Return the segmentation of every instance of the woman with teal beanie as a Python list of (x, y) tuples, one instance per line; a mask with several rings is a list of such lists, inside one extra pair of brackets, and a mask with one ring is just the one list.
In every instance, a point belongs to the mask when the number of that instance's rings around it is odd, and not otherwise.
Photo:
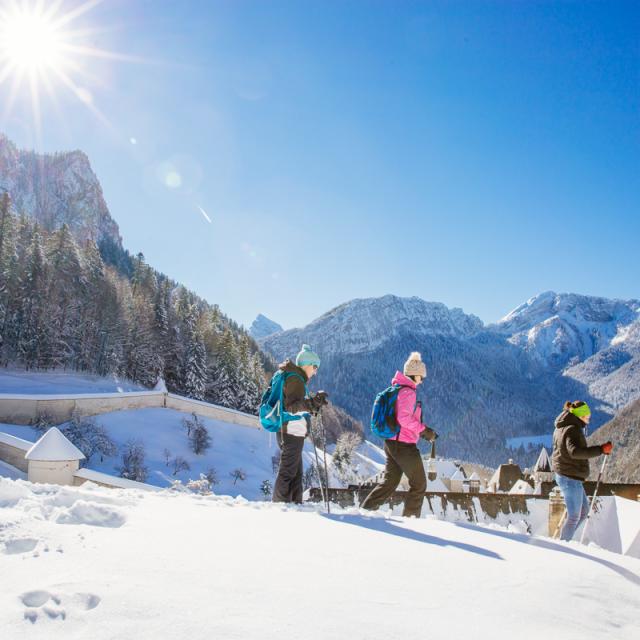
[(553, 439), (552, 469), (556, 475), (556, 481), (564, 497), (567, 514), (560, 536), (562, 540), (570, 541), (579, 526), (588, 516), (589, 504), (583, 485), (590, 472), (589, 459), (611, 453), (613, 446), (610, 441), (600, 445), (588, 446), (584, 432), (591, 418), (591, 410), (584, 401), (565, 402), (564, 411), (556, 418)]
[[(272, 498), (274, 502), (302, 503), (303, 489), (303, 472), (302, 453), (307, 432), (307, 419), (301, 419), (284, 423), (277, 435), (278, 444), (281, 450), (280, 463)], [(278, 366), (286, 375), (283, 391), (284, 410), (291, 414), (306, 414), (316, 413), (327, 402), (328, 395), (322, 390), (310, 397), (306, 385), (317, 372), (320, 365), (320, 357), (305, 343), (294, 362), (287, 360)]]

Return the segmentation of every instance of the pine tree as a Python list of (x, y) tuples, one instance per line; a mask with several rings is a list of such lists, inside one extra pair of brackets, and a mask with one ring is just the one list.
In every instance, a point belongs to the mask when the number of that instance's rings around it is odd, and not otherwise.
[(186, 341), (185, 358), (183, 374), (183, 384), (186, 395), (197, 400), (203, 400), (205, 396), (206, 376), (206, 362), (207, 358), (204, 344), (197, 326), (197, 318), (195, 305), (191, 305), (187, 312), (187, 316), (185, 320)]
[(43, 363), (43, 356), (47, 351), (50, 329), (46, 322), (45, 307), (47, 287), (47, 280), (46, 267), (40, 233), (36, 227), (33, 235), (25, 272), (21, 284), (22, 309), (21, 314), (22, 329), (20, 335), (18, 346), (19, 357), (25, 365), (27, 369), (36, 368)]
[(6, 352), (8, 350), (7, 333), (10, 311), (10, 299), (11, 283), (14, 277), (13, 266), (16, 260), (15, 247), (15, 218), (10, 211), (10, 201), (8, 193), (4, 192), (0, 197), (0, 360), (6, 363), (8, 359)]
[(78, 363), (79, 347), (79, 331), (80, 327), (79, 306), (80, 302), (86, 294), (86, 284), (78, 248), (66, 223), (52, 235), (49, 254), (52, 275), (49, 302), (50, 316), (52, 320), (53, 333), (49, 364), (54, 367), (69, 366), (75, 368)]

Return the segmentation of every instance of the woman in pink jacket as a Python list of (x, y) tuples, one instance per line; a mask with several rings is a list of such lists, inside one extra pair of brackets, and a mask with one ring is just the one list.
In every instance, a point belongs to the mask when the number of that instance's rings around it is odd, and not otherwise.
[(422, 362), (420, 353), (414, 351), (404, 365), (403, 373), (398, 371), (392, 381), (392, 385), (401, 385), (396, 402), (396, 420), (400, 428), (398, 435), (394, 438), (385, 440), (384, 448), (386, 456), (386, 463), (383, 483), (377, 486), (366, 498), (361, 506), (366, 509), (373, 510), (377, 509), (393, 494), (401, 480), (403, 473), (407, 476), (410, 488), (404, 504), (403, 516), (420, 516), (427, 482), (422, 458), (416, 444), (421, 436), (431, 440), (436, 434), (422, 423), (421, 408), (417, 401), (416, 387), (426, 378), (426, 365)]

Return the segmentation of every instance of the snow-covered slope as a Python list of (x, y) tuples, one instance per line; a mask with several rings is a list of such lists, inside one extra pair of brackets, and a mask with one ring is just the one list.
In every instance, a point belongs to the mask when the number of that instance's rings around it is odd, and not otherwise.
[(111, 217), (102, 193), (102, 189), (86, 155), (80, 151), (42, 155), (29, 151), (19, 150), (7, 137), (0, 133), (0, 186), (9, 192), (15, 211), (36, 218), (44, 228), (50, 231), (67, 224), (79, 240), (93, 239), (97, 242), (107, 237), (116, 244), (121, 245), (118, 225)]
[(214, 496), (204, 497), (162, 492), (150, 494), (127, 490), (55, 487), (0, 479), (0, 557), (3, 578), (0, 582), (0, 626), (3, 640), (90, 638), (94, 640), (132, 638), (139, 640), (234, 638), (262, 640), (365, 640), (421, 640), (542, 638), (631, 640), (637, 638), (640, 603), (640, 561), (605, 551), (510, 533), (502, 529), (424, 519), (419, 520), (335, 509), (330, 517), (314, 506), (294, 508)]
[(254, 339), (258, 340), (282, 331), (284, 330), (280, 325), (261, 314), (259, 314), (254, 321), (249, 329), (249, 333)]
[(511, 312), (495, 325), (495, 329), (509, 336), (511, 342), (520, 346), (545, 366), (558, 369), (583, 361), (609, 346), (623, 328), (639, 319), (640, 300), (625, 301), (572, 294), (559, 294), (549, 291), (532, 298)]
[(616, 410), (620, 410), (634, 400), (640, 397), (640, 321), (636, 321), (630, 324), (621, 327), (608, 346), (586, 360), (565, 370), (564, 374), (585, 385), (592, 396), (608, 404)]
[[(260, 488), (264, 480), (274, 483), (277, 466), (272, 460), (279, 452), (275, 437), (264, 430), (201, 418), (212, 440), (210, 449), (199, 455), (193, 454), (183, 421), (192, 418), (189, 414), (159, 407), (103, 414), (96, 417), (96, 423), (103, 426), (119, 450), (117, 455), (101, 459), (97, 454), (86, 463), (87, 468), (118, 476), (117, 467), (121, 465), (121, 453), (128, 442), (134, 440), (143, 444), (145, 453), (144, 464), (149, 471), (145, 482), (161, 487), (169, 486), (174, 479), (186, 482), (214, 470), (218, 482), (213, 489), (217, 492), (232, 495), (241, 495), (248, 499), (260, 499), (265, 497)], [(380, 471), (385, 455), (376, 447), (369, 443), (361, 447), (356, 466), (356, 473), (362, 479), (369, 478)], [(0, 431), (34, 442), (41, 436), (34, 428), (26, 426), (0, 424)], [(312, 444), (307, 438), (303, 455), (305, 470), (316, 462)], [(344, 486), (343, 478), (333, 471), (330, 478), (332, 487)], [(176, 467), (174, 462), (180, 456), (190, 467), (174, 472)], [(243, 470), (244, 479), (232, 477), (235, 469)], [(327, 453), (328, 463), (332, 471), (332, 455)], [(318, 451), (322, 458), (322, 448)]]

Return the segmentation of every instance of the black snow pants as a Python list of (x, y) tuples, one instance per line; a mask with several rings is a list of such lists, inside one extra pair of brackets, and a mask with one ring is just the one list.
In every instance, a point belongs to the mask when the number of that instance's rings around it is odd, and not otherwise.
[(362, 503), (361, 507), (370, 510), (374, 510), (378, 508), (393, 494), (401, 480), (403, 473), (408, 477), (410, 488), (404, 504), (403, 516), (411, 516), (420, 517), (427, 482), (422, 459), (419, 450), (415, 444), (392, 440), (386, 440), (384, 446), (386, 457), (386, 463), (383, 483), (375, 487)]
[(278, 444), (281, 450), (281, 455), (278, 473), (275, 484), (272, 498), (272, 502), (303, 503), (303, 469), (302, 454), (305, 438), (280, 432), (277, 435)]

